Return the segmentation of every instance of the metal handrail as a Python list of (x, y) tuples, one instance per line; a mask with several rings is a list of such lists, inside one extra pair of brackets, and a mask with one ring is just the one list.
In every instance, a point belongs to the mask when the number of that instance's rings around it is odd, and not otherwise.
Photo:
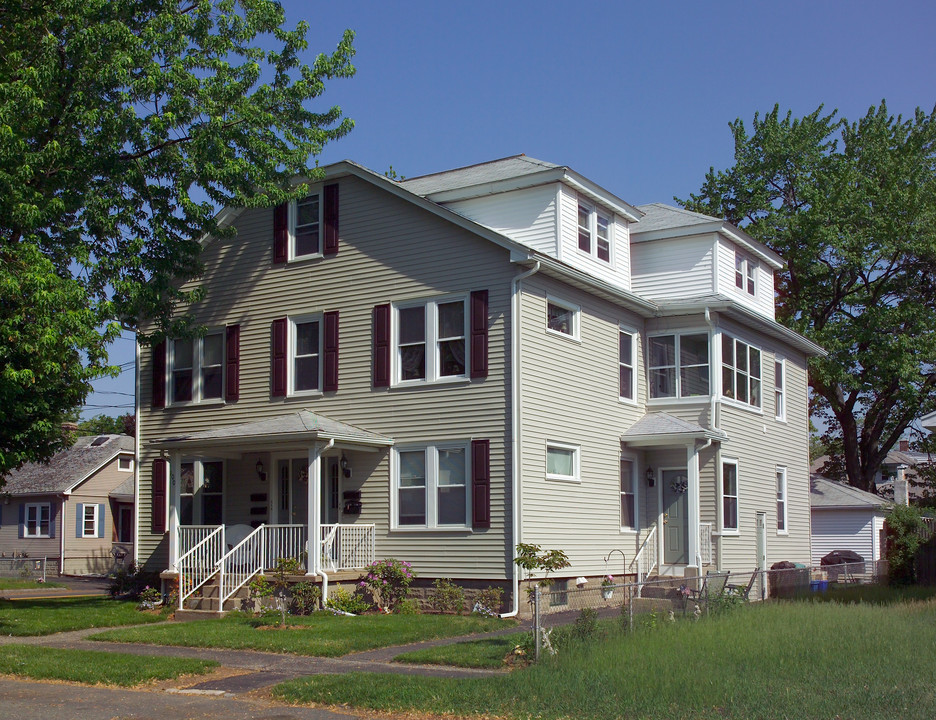
[(177, 563), (179, 574), (179, 608), (182, 609), (184, 601), (207, 582), (216, 572), (217, 565), (223, 553), (224, 543), (224, 526), (220, 525), (215, 528), (180, 557)]
[(631, 569), (636, 569), (637, 581), (641, 583), (657, 565), (657, 553), (655, 539), (657, 526), (654, 524), (649, 531), (638, 552), (631, 563)]
[(255, 575), (263, 569), (265, 526), (261, 524), (255, 529), (238, 544), (226, 553), (217, 563), (217, 569), (219, 576), (219, 611), (223, 611), (224, 602), (231, 597)]

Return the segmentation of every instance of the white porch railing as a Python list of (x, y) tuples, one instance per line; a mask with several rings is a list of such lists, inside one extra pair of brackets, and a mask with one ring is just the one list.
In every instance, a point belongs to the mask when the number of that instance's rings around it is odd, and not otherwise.
[(307, 535), (307, 525), (290, 525), (280, 524), (278, 525), (264, 525), (264, 553), (262, 565), (263, 569), (271, 569), (275, 568), (279, 559), (284, 558), (295, 558), (299, 560), (304, 571), (308, 568)]
[(713, 556), (712, 529), (712, 523), (700, 523), (699, 551), (702, 565), (711, 565)]
[(371, 524), (327, 524), (321, 526), (322, 538), (322, 564), (327, 571), (361, 569), (366, 567), (375, 560), (375, 526)]
[(225, 554), (217, 564), (217, 568), (219, 576), (219, 611), (223, 610), (225, 601), (250, 580), (254, 575), (263, 570), (263, 559), (265, 555), (263, 544), (265, 537), (264, 526), (260, 525), (237, 545)]
[[(180, 556), (177, 565), (179, 576), (179, 609), (183, 608), (184, 601), (203, 585), (214, 575), (217, 566), (224, 554), (225, 546), (225, 531), (224, 526), (218, 526), (212, 529), (197, 542)], [(186, 533), (185, 537), (189, 540), (199, 535), (192, 533)], [(200, 530), (205, 528), (196, 528)]]
[(631, 571), (637, 573), (637, 582), (642, 583), (645, 579), (658, 565), (658, 555), (656, 534), (657, 526), (653, 525), (649, 531), (637, 554), (631, 564)]
[(218, 526), (210, 525), (183, 525), (178, 528), (179, 543), (178, 548), (179, 555), (181, 556), (187, 553), (200, 542), (217, 530)]

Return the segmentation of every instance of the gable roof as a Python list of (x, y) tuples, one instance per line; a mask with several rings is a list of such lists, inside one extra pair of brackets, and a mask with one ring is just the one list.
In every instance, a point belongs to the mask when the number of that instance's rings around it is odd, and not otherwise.
[(561, 166), (521, 154), (477, 164), (406, 179), (399, 184), (418, 195), (426, 195), (527, 176), (549, 170), (559, 169)]
[(776, 253), (737, 227), (722, 219), (694, 212), (662, 203), (650, 203), (637, 208), (646, 214), (631, 231), (631, 243), (640, 243), (673, 237), (714, 232), (719, 232), (773, 268), (780, 269), (785, 266), (785, 261)]
[(894, 504), (881, 497), (846, 484), (834, 481), (817, 474), (810, 474), (810, 504), (812, 508), (823, 509), (885, 509)]
[(73, 446), (56, 454), (48, 463), (28, 463), (8, 476), (3, 491), (12, 495), (69, 493), (78, 485), (122, 453), (134, 454), (134, 438), (124, 435), (80, 436)]

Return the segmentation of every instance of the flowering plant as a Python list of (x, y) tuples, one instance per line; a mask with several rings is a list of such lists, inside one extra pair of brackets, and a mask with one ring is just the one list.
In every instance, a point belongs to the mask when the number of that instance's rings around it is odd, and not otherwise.
[(602, 577), (601, 583), (601, 587), (608, 587), (614, 585), (614, 579), (612, 575), (606, 575)]
[(408, 595), (409, 587), (416, 575), (409, 563), (392, 558), (389, 558), (372, 563), (367, 569), (367, 573), (359, 583), (360, 587), (370, 591), (378, 605), (388, 612), (395, 610)]

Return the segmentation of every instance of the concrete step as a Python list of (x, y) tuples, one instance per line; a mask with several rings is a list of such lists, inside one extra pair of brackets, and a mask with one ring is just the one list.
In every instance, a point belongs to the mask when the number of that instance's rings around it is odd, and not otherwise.
[(185, 622), (219, 618), (224, 616), (226, 613), (215, 610), (201, 609), (187, 609), (182, 609), (176, 610), (173, 616), (175, 620)]

